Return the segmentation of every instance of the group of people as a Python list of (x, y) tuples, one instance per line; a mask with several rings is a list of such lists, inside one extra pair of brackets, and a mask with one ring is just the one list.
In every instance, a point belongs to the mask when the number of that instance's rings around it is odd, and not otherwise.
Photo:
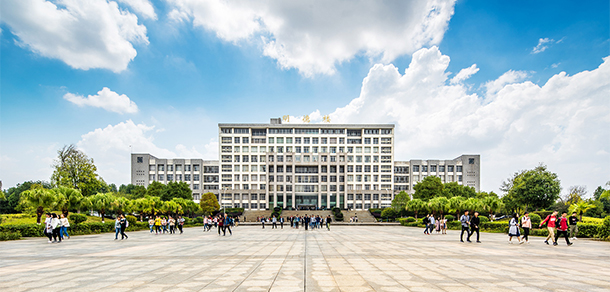
[(435, 229), (437, 234), (441, 233), (442, 234), (446, 234), (447, 226), (447, 220), (444, 216), (440, 216), (437, 218), (430, 214), (428, 214), (425, 218), (424, 216), (423, 222), (425, 226), (424, 234), (428, 234), (429, 236)]
[[(548, 245), (551, 238), (554, 246), (558, 245), (557, 241), (560, 236), (564, 237), (568, 246), (574, 244), (570, 242), (569, 237), (575, 240), (577, 235), (578, 229), (577, 224), (579, 220), (575, 212), (568, 219), (567, 212), (563, 212), (561, 217), (557, 216), (559, 212), (555, 211), (549, 215), (540, 223), (539, 227), (547, 224), (548, 235), (544, 242)], [(520, 218), (518, 213), (514, 213), (509, 221), (508, 241), (511, 245), (514, 236), (520, 244), (529, 243), (529, 236), (532, 226), (532, 222), (528, 212), (524, 212), (524, 215)], [(461, 229), (460, 241), (464, 243), (463, 236), (466, 231), (467, 237), (466, 241), (471, 242), (470, 238), (476, 231), (477, 237), (476, 243), (480, 243), (480, 222), (479, 213), (475, 211), (473, 217), (469, 217), (469, 211), (465, 211), (463, 215), (460, 217)], [(523, 228), (523, 234), (520, 233)], [(570, 234), (568, 236), (568, 229)]]
[(124, 215), (118, 215), (115, 221), (115, 240), (118, 240), (118, 235), (120, 232), (121, 236), (121, 240), (125, 239), (129, 238), (128, 237), (125, 233), (126, 228), (129, 226), (129, 223)]
[[(204, 225), (203, 232), (209, 232), (213, 226), (218, 229), (218, 235), (220, 236), (222, 231), (222, 236), (226, 236), (227, 230), (231, 236), (232, 234), (231, 227), (237, 226), (236, 221), (233, 217), (229, 216), (225, 213), (226, 214), (219, 214), (213, 217), (211, 216), (205, 216), (203, 221)], [(238, 220), (237, 218), (237, 222), (239, 222)]]
[(46, 213), (45, 226), (44, 233), (48, 238), (48, 243), (61, 243), (65, 239), (69, 239), (70, 237), (67, 230), (70, 226), (68, 219), (63, 213), (58, 216), (56, 213)]
[(306, 230), (320, 229), (324, 225), (329, 232), (330, 230), (330, 225), (332, 222), (331, 216), (329, 214), (325, 219), (321, 216), (317, 215), (309, 215), (305, 214), (304, 216), (295, 216), (287, 217), (290, 223), (292, 228), (298, 229), (300, 224)]
[(155, 234), (162, 234), (167, 233), (172, 234), (176, 234), (176, 229), (180, 231), (180, 235), (183, 233), (183, 227), (185, 220), (182, 216), (178, 216), (176, 219), (171, 216), (165, 217), (156, 216), (153, 220), (151, 217), (148, 221), (150, 232), (151, 233), (155, 232)]

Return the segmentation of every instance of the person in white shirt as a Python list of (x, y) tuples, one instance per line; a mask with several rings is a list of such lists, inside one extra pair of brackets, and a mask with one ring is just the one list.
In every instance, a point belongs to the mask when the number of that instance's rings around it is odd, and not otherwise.
[(54, 243), (61, 243), (62, 239), (60, 235), (61, 223), (56, 213), (51, 213), (52, 218), (50, 224), (52, 228), (53, 242)]
[(60, 235), (61, 239), (65, 239), (64, 237), (64, 233), (68, 240), (70, 237), (70, 236), (67, 231), (67, 230), (70, 226), (68, 219), (68, 217), (67, 219), (63, 213), (59, 216), (61, 217), (60, 220), (61, 224)]
[(46, 213), (45, 226), (44, 233), (48, 238), (48, 243), (52, 243), (52, 235), (53, 229), (51, 224), (52, 220), (51, 213)]

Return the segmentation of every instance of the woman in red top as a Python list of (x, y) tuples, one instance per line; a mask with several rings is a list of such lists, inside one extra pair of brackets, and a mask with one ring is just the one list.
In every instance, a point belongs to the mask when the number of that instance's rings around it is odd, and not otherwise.
[(559, 245), (557, 244), (557, 240), (562, 234), (565, 238), (566, 242), (568, 246), (572, 245), (574, 243), (570, 243), (568, 236), (568, 226), (567, 213), (563, 212), (561, 218), (557, 219), (556, 223), (557, 229), (557, 233), (554, 240), (555, 240), (554, 245)]
[(548, 245), (549, 244), (548, 239), (552, 239), (554, 245), (556, 245), (555, 232), (555, 228), (556, 224), (555, 224), (557, 217), (558, 212), (554, 211), (551, 215), (549, 215), (541, 222), (539, 227), (542, 227), (543, 224), (547, 223), (547, 227), (549, 234), (545, 240), (544, 242)]

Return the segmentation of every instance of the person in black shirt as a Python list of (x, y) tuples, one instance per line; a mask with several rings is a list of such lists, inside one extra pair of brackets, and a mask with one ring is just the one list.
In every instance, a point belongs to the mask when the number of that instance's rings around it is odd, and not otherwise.
[(471, 237), (474, 233), (475, 231), (477, 234), (477, 243), (481, 243), (479, 239), (480, 233), (480, 226), (479, 228), (480, 222), (480, 218), (478, 217), (479, 213), (475, 211), (474, 214), (474, 215), (470, 220), (470, 228), (471, 230), (467, 238), (467, 241), (470, 242), (470, 235)]
[(568, 218), (569, 224), (570, 238), (571, 236), (572, 240), (576, 240), (577, 239), (576, 237), (578, 233), (578, 228), (577, 223), (580, 221), (576, 215), (578, 213), (574, 212), (573, 211), (572, 215)]
[(428, 230), (429, 218), (430, 215), (427, 215), (424, 219), (423, 217), (422, 223), (423, 223), (425, 227), (424, 234), (429, 234)]

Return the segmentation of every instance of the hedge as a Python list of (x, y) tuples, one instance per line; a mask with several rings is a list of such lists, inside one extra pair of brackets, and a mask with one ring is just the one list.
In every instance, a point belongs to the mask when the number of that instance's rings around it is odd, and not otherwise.
[[(10, 239), (2, 239), (5, 240), (19, 239), (21, 237), (44, 237), (44, 225), (30, 224), (15, 224), (13, 225), (0, 225), (0, 237), (4, 238), (10, 234)], [(105, 223), (97, 222), (85, 222), (78, 224), (72, 224), (68, 231), (70, 235), (76, 235), (97, 234), (101, 233), (114, 232), (115, 228), (114, 225), (114, 221), (109, 220)], [(150, 228), (147, 222), (139, 222), (131, 223), (131, 221), (126, 231), (131, 231), (146, 230)], [(201, 216), (194, 219), (191, 224), (187, 224), (188, 220), (185, 222), (185, 226), (202, 226), (202, 223), (198, 223), (198, 218), (202, 222)], [(15, 236), (19, 233), (19, 237)]]
[(79, 224), (83, 222), (87, 221), (87, 216), (82, 214), (74, 213), (76, 214), (70, 214), (68, 217), (70, 222), (75, 224)]
[(445, 215), (445, 219), (449, 222), (454, 221), (455, 217), (453, 215), (447, 214), (449, 215)]
[(17, 240), (21, 238), (21, 233), (18, 231), (14, 232), (0, 232), (0, 241)]

